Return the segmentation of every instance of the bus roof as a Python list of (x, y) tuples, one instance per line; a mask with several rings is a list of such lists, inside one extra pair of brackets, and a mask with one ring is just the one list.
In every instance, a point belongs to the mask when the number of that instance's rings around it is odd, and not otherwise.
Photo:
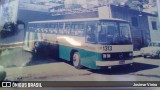
[(94, 21), (98, 20), (96, 21), (103, 20), (107, 20), (116, 21), (129, 22), (127, 21), (122, 19), (112, 18), (81, 18), (83, 19), (79, 18), (81, 19), (71, 19), (57, 20), (52, 20), (38, 21), (33, 21), (28, 23), (42, 23), (55, 22), (65, 22), (72, 21), (70, 22), (79, 21)]

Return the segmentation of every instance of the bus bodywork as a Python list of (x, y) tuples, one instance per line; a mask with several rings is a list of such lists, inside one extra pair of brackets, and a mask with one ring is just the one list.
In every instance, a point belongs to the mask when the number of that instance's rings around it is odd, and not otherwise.
[[(130, 27), (128, 22), (120, 19), (105, 19), (93, 18), (89, 18), (87, 19), (80, 19), (62, 20), (40, 21), (29, 22), (25, 37), (24, 51), (25, 50), (30, 51), (37, 52), (36, 48), (42, 44), (42, 42), (45, 43), (50, 43), (48, 44), (43, 44), (47, 46), (44, 47), (48, 47), (47, 45), (51, 45), (49, 47), (55, 48), (57, 48), (52, 51), (48, 53), (50, 53), (54, 55), (58, 55), (57, 57), (68, 61), (72, 61), (73, 65), (77, 68), (79, 68), (83, 66), (93, 69), (101, 69), (99, 68), (104, 67), (108, 66), (108, 67), (120, 65), (131, 64), (133, 63), (132, 56), (133, 58), (133, 47), (131, 37)], [(46, 49), (50, 50), (50, 48)]]

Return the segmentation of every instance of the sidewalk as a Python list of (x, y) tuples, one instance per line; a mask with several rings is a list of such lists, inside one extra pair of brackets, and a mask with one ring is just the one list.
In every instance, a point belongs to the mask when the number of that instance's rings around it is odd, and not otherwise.
[(9, 49), (14, 48), (23, 47), (24, 42), (19, 42), (15, 43), (3, 44), (0, 43), (0, 50)]

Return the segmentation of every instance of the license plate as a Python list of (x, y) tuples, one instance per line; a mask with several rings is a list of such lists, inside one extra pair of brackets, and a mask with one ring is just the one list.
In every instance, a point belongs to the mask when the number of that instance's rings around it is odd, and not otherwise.
[(120, 63), (118, 64), (125, 64), (125, 61), (123, 60), (118, 62)]

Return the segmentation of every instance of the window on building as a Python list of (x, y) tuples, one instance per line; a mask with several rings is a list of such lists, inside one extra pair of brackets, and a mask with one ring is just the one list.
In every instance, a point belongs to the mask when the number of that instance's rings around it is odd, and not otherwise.
[(157, 30), (157, 23), (154, 21), (152, 21), (152, 28), (153, 30)]
[(138, 27), (138, 21), (137, 17), (133, 17), (131, 18), (132, 24), (132, 26)]

